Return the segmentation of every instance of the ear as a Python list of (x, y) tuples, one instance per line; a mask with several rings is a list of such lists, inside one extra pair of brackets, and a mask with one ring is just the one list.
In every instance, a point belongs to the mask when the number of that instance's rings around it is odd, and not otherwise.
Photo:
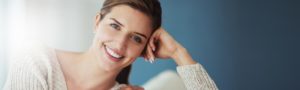
[(99, 14), (98, 12), (97, 15), (95, 17), (95, 27), (93, 32), (97, 32), (96, 31), (100, 22), (101, 16), (100, 12)]

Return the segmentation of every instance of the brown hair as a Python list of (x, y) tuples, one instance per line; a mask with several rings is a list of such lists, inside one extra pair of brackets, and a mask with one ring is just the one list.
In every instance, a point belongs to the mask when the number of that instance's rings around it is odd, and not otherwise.
[[(134, 9), (135, 9), (141, 12), (149, 17), (152, 22), (151, 21), (152, 27), (152, 33), (161, 26), (161, 20), (162, 12), (159, 0), (105, 0), (101, 9), (101, 14), (100, 12), (101, 17), (100, 20), (102, 20), (105, 16), (105, 15), (109, 13), (114, 6), (121, 5), (127, 5)], [(125, 67), (118, 75), (116, 79), (116, 81), (122, 84), (129, 84), (129, 82), (128, 80), (132, 65), (128, 65), (130, 66)]]
[(121, 5), (127, 5), (134, 9), (138, 10), (148, 16), (152, 22), (152, 29), (154, 30), (158, 29), (161, 25), (161, 16), (162, 12), (160, 4), (161, 3), (157, 0), (107, 0), (103, 3), (103, 7), (101, 9), (101, 14), (100, 12), (101, 18), (101, 19), (105, 17), (105, 15), (109, 13), (114, 6)]

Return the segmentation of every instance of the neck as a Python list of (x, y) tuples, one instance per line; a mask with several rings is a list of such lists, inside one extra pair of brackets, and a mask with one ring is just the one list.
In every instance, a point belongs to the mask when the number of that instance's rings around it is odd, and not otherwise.
[(116, 72), (109, 71), (109, 72), (101, 68), (98, 63), (93, 53), (92, 53), (90, 49), (89, 51), (82, 53), (72, 53), (74, 54), (65, 55), (66, 57), (71, 56), (68, 58), (64, 58), (67, 59), (62, 61), (66, 61), (65, 65), (63, 65), (65, 70), (63, 70), (68, 88), (71, 89), (72, 89), (73, 86), (75, 90), (79, 88), (84, 89), (109, 89), (114, 86), (116, 81), (115, 80), (119, 72), (120, 71), (114, 71)]

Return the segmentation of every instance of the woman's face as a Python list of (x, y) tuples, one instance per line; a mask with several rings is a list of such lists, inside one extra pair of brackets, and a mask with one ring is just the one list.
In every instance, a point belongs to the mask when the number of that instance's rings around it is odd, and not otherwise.
[(125, 5), (119, 5), (114, 7), (113, 7), (110, 12), (105, 15), (105, 17), (100, 20), (100, 16), (99, 14), (96, 18), (96, 22), (95, 35), (92, 47), (93, 52), (95, 55), (97, 59), (96, 59), (100, 66), (102, 68), (108, 71), (115, 70), (120, 70), (125, 67), (134, 62), (136, 58), (140, 56), (147, 42), (150, 37), (152, 31), (151, 22), (148, 16), (137, 10)]

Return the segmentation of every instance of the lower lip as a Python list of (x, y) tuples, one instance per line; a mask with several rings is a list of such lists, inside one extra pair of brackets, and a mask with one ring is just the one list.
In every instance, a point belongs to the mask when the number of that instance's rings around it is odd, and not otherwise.
[(106, 54), (111, 61), (116, 62), (117, 62), (121, 60), (110, 55), (106, 49), (106, 46), (104, 46), (104, 50)]

